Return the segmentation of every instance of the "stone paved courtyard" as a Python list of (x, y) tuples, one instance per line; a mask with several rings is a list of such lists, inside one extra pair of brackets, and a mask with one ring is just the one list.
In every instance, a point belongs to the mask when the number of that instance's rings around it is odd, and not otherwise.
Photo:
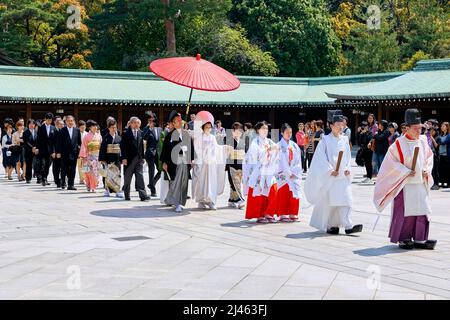
[[(389, 208), (383, 213), (376, 229), (371, 231), (377, 215), (371, 201), (373, 186), (357, 184), (362, 179), (363, 169), (354, 167), (354, 223), (363, 223), (366, 229), (356, 236), (332, 236), (317, 232), (308, 225), (312, 208), (302, 208), (300, 223), (260, 225), (245, 221), (243, 211), (226, 208), (228, 189), (218, 202), (219, 211), (200, 211), (192, 200), (188, 200), (187, 209), (179, 215), (168, 208), (160, 205), (159, 200), (140, 202), (136, 192), (132, 194), (132, 201), (128, 202), (113, 198), (104, 198), (102, 190), (90, 195), (81, 185), (76, 192), (57, 190), (54, 185), (42, 187), (34, 183), (29, 185), (5, 179), (2, 168), (0, 182), (0, 299), (446, 299), (450, 298), (450, 190), (432, 191), (433, 209), (430, 237), (439, 240), (435, 251), (402, 251), (388, 241)], [(112, 238), (136, 236), (149, 237), (119, 241)]]

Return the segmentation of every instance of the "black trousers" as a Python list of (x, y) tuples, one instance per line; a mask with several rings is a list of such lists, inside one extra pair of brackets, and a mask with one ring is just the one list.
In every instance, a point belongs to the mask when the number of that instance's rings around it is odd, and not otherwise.
[(38, 180), (43, 181), (47, 181), (48, 176), (49, 172), (49, 169), (52, 163), (52, 159), (50, 155), (47, 155), (39, 157), (40, 163), (40, 169), (38, 175)]
[(34, 154), (30, 151), (25, 151), (25, 160), (26, 168), (25, 177), (26, 181), (31, 181), (33, 176), (33, 164)]
[(156, 184), (160, 178), (161, 174), (161, 173), (158, 169), (157, 172), (156, 176), (155, 174), (155, 170), (156, 166), (155, 159), (157, 157), (148, 157), (147, 156), (146, 161), (148, 165), (149, 183), (148, 187), (153, 195), (156, 194)]
[(443, 184), (441, 185), (447, 184), (447, 187), (450, 187), (450, 158), (447, 154), (447, 156), (442, 156), (442, 154), (439, 158), (439, 179), (438, 181)]
[(307, 170), (311, 165), (312, 160), (313, 156), (313, 153), (308, 153), (307, 151), (305, 159), (305, 163), (304, 170)]
[(130, 198), (130, 189), (131, 181), (134, 174), (135, 177), (135, 187), (138, 192), (141, 199), (143, 199), (147, 197), (143, 175), (143, 167), (144, 159), (140, 159), (138, 156), (133, 159), (128, 161), (128, 165), (124, 167), (124, 184), (123, 189), (125, 198)]
[(439, 164), (440, 160), (439, 155), (434, 154), (433, 161), (434, 159), (432, 171), (432, 175), (434, 182), (435, 185), (438, 185), (440, 179), (439, 174)]
[(373, 173), (373, 166), (372, 162), (373, 152), (369, 149), (365, 149), (364, 151), (363, 149), (362, 155), (364, 162), (366, 170), (367, 178), (372, 179)]
[(306, 171), (306, 155), (304, 146), (299, 146), (301, 153), (301, 162), (303, 171)]
[(70, 159), (66, 159), (62, 158), (61, 161), (61, 186), (66, 186), (66, 177), (67, 179), (68, 184), (69, 188), (74, 186), (74, 181), (76, 173), (77, 163), (77, 159), (72, 160)]
[(54, 181), (56, 185), (61, 185), (61, 158), (56, 158), (52, 160), (52, 172), (54, 177)]

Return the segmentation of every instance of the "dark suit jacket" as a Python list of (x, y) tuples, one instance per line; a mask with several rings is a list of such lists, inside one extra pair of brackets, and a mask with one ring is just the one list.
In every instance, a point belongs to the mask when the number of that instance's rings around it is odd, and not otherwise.
[(79, 129), (74, 127), (72, 134), (72, 138), (70, 138), (69, 130), (66, 126), (57, 133), (57, 142), (56, 153), (60, 153), (62, 159), (68, 160), (72, 160), (72, 161), (77, 159), (80, 151), (81, 142), (81, 134)]
[(33, 137), (30, 130), (28, 129), (25, 130), (23, 134), (24, 145), (25, 151), (29, 153), (32, 152), (32, 148), (35, 147), (36, 147), (37, 137), (37, 128), (35, 128), (35, 135), (34, 139)]
[(133, 132), (131, 128), (128, 128), (124, 134), (123, 133), (122, 139), (120, 144), (121, 150), (121, 155), (120, 159), (122, 160), (126, 159), (129, 165), (132, 160), (136, 157), (140, 159), (144, 159), (144, 141), (142, 135), (142, 131), (138, 129), (137, 139), (134, 138)]
[[(161, 133), (161, 129), (160, 127), (156, 127), (152, 130), (147, 126), (146, 126), (143, 131), (143, 139), (147, 142), (145, 156), (147, 158), (151, 158), (155, 157), (157, 160), (157, 149), (158, 145), (159, 137)], [(155, 133), (155, 128), (156, 130), (156, 136)]]
[(41, 157), (45, 156), (49, 156), (53, 152), (53, 148), (52, 143), (55, 139), (55, 133), (56, 129), (55, 126), (51, 125), (50, 128), (50, 133), (48, 136), (45, 124), (43, 124), (39, 127), (37, 135), (37, 149), (39, 149), (39, 154), (37, 155)]
[[(172, 155), (172, 151), (176, 148), (174, 153), (183, 154), (181, 149), (184, 145), (186, 148), (187, 156), (191, 161), (194, 160), (194, 152), (193, 141), (188, 132), (183, 129), (181, 133), (181, 142), (180, 140), (178, 131), (174, 129), (169, 133), (165, 137), (160, 157), (160, 161), (167, 164), (168, 168), (168, 172), (172, 180), (175, 178), (177, 165), (173, 162)], [(165, 179), (168, 180), (166, 174), (165, 172)]]

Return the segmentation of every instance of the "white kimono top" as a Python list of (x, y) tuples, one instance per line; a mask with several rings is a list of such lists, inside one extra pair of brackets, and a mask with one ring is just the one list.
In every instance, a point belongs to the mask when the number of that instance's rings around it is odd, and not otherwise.
[[(278, 188), (280, 188), (287, 184), (289, 189), (292, 193), (294, 198), (298, 199), (300, 198), (301, 186), (302, 172), (303, 172), (301, 160), (301, 153), (300, 149), (297, 144), (290, 140), (287, 143), (285, 139), (281, 139), (281, 140), (278, 144), (280, 147), (280, 151), (278, 168), (278, 172), (276, 176), (277, 180), (277, 184)], [(296, 177), (291, 178), (292, 174)]]
[(279, 154), (277, 150), (273, 150), (272, 147), (276, 145), (271, 139), (267, 138), (262, 139), (262, 138), (258, 136), (252, 141), (248, 151), (247, 152), (243, 164), (243, 176), (244, 194), (248, 195), (248, 188), (253, 188), (253, 196), (257, 196), (261, 195), (268, 196), (272, 185), (276, 183), (276, 179), (275, 176), (278, 170), (278, 156)]

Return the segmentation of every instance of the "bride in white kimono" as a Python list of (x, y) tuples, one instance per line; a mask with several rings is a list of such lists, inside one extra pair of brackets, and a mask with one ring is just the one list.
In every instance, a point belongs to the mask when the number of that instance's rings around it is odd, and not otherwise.
[[(343, 128), (343, 118), (342, 114), (334, 114), (331, 120), (332, 133), (323, 136), (316, 149), (313, 158), (305, 184), (305, 194), (306, 198), (314, 207), (310, 223), (311, 226), (331, 234), (338, 234), (340, 226), (344, 228), (346, 234), (349, 234), (362, 231), (362, 225), (352, 225), (351, 214), (352, 201), (351, 178), (350, 172), (351, 160), (351, 153), (348, 138), (342, 134)], [(338, 171), (336, 171), (336, 167), (339, 151), (343, 151), (342, 159)]]
[(214, 121), (212, 114), (206, 111), (201, 111), (196, 115), (196, 119), (194, 123), (194, 132), (193, 136), (195, 157), (193, 165), (192, 178), (192, 189), (193, 199), (198, 203), (198, 207), (204, 209), (208, 207), (212, 210), (217, 210), (217, 197), (224, 192), (225, 179), (226, 175), (225, 166), (230, 146), (226, 145), (218, 145), (216, 138), (211, 132)]

